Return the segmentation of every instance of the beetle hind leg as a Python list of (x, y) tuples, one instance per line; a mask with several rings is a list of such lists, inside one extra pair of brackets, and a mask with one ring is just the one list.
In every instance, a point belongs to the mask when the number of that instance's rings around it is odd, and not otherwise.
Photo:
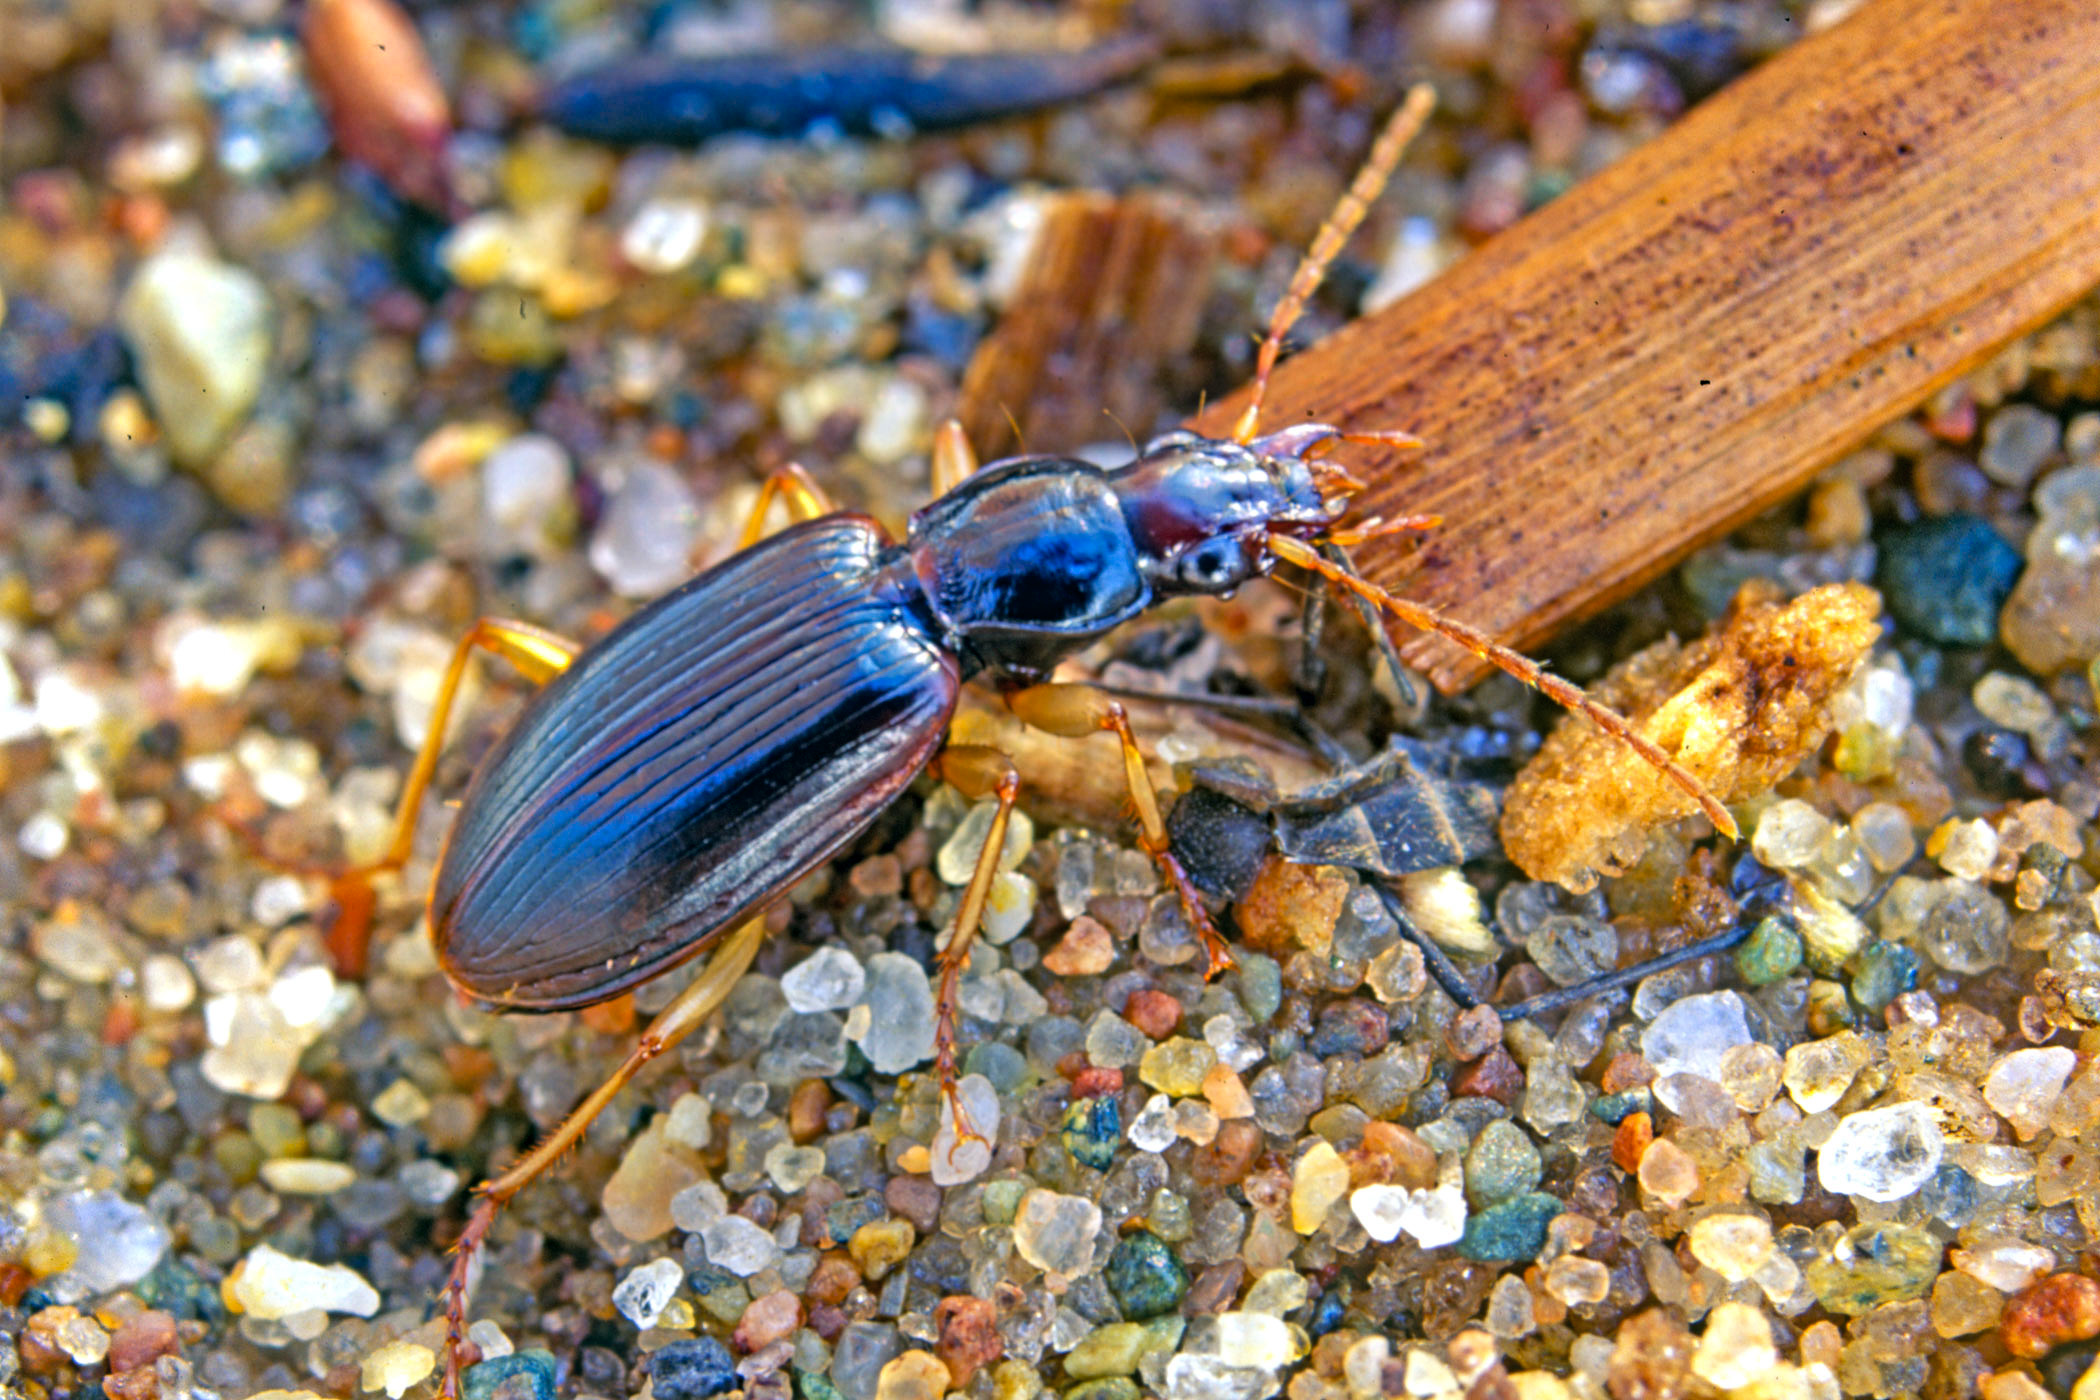
[(730, 931), (697, 977), (658, 1015), (615, 1071), (574, 1109), (558, 1128), (506, 1171), (477, 1187), (474, 1206), (456, 1247), (445, 1293), (447, 1340), (443, 1396), (457, 1400), (466, 1341), (466, 1300), (471, 1286), (476, 1257), (503, 1205), (553, 1166), (574, 1146), (597, 1116), (645, 1066), (677, 1046), (717, 1010), (750, 965), (765, 937), (765, 921), (761, 915)]
[(949, 939), (938, 955), (939, 983), (936, 999), (936, 1072), (942, 1098), (951, 1115), (957, 1144), (972, 1141), (989, 1144), (969, 1120), (958, 1090), (956, 1023), (960, 975), (967, 964), (1003, 853), (1010, 816), (1019, 796), (1020, 778), (1012, 759), (997, 748), (976, 745), (950, 745), (941, 752), (934, 765), (940, 777), (972, 800), (995, 799), (996, 805), (988, 832), (963, 893)]
[(581, 649), (577, 643), (527, 623), (497, 618), (482, 618), (457, 643), (432, 704), (428, 729), (402, 791), (389, 844), (377, 860), (333, 875), (330, 896), (337, 912), (327, 938), (331, 956), (341, 974), (358, 977), (364, 969), (376, 899), (372, 882), (378, 875), (396, 873), (409, 861), (422, 799), (432, 780), (443, 749), (454, 706), (472, 653), (480, 649), (503, 657), (538, 685), (565, 670)]
[(1185, 869), (1173, 853), (1155, 789), (1121, 701), (1084, 684), (1042, 684), (1015, 691), (1006, 698), (1014, 713), (1030, 726), (1073, 739), (1104, 730), (1115, 734), (1121, 748), (1126, 779), (1140, 829), (1139, 842), (1174, 890), (1190, 928), (1200, 936), (1206, 952), (1206, 978), (1213, 978), (1234, 966), (1233, 955), (1211, 919)]

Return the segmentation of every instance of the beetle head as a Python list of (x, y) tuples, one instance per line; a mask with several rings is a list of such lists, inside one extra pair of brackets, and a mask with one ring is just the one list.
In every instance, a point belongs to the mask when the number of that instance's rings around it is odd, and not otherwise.
[(1338, 430), (1322, 425), (1300, 425), (1242, 443), (1186, 431), (1171, 432), (1149, 441), (1139, 458), (1110, 476), (1153, 589), (1160, 594), (1227, 594), (1250, 579), (1268, 572), (1276, 561), (1267, 544), (1272, 532), (1312, 540), (1326, 538), (1362, 485), (1343, 470), (1318, 458), (1317, 449), (1341, 439)]

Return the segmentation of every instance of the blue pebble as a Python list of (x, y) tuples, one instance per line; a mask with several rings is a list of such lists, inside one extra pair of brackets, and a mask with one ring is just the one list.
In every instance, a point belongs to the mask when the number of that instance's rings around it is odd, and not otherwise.
[(1314, 1340), (1334, 1331), (1341, 1325), (1347, 1310), (1347, 1301), (1341, 1289), (1335, 1289), (1322, 1294), (1314, 1303), (1306, 1323), (1308, 1333)]
[(1920, 973), (1920, 959), (1914, 951), (1903, 945), (1876, 938), (1867, 943), (1856, 956), (1852, 964), (1853, 972), (1850, 989), (1853, 1000), (1871, 1015), (1880, 1015), (1897, 996), (1916, 988)]
[(2022, 556), (1986, 521), (1973, 515), (1959, 514), (1928, 518), (1879, 533), (1880, 561), (1876, 579), (1892, 614), (1907, 631), (1941, 645), (1981, 646), (1995, 640), (1999, 613), (2022, 569)]
[(483, 1361), (462, 1372), (463, 1400), (496, 1400), (500, 1392), (508, 1400), (520, 1400), (527, 1395), (533, 1400), (556, 1400), (556, 1362), (550, 1351), (534, 1348)]
[(1094, 1170), (1106, 1170), (1112, 1163), (1122, 1132), (1119, 1103), (1113, 1096), (1100, 1095), (1074, 1101), (1066, 1111), (1061, 1132), (1062, 1143), (1073, 1159)]
[(1135, 1321), (1169, 1313), (1180, 1306), (1188, 1292), (1188, 1273), (1169, 1246), (1149, 1231), (1139, 1230), (1123, 1237), (1114, 1248), (1103, 1271), (1106, 1283), (1126, 1318)]
[(1615, 1127), (1634, 1112), (1648, 1110), (1651, 1104), (1650, 1092), (1644, 1088), (1635, 1088), (1617, 1094), (1601, 1095), (1590, 1101), (1589, 1110), (1591, 1115), (1606, 1124)]
[(884, 1202), (869, 1196), (848, 1198), (833, 1205), (826, 1213), (825, 1232), (831, 1245), (842, 1245), (862, 1226), (885, 1217), (888, 1212)]
[(724, 1344), (710, 1335), (670, 1342), (649, 1358), (652, 1392), (658, 1400), (699, 1400), (737, 1389), (740, 1383), (731, 1354)]
[(1559, 1199), (1545, 1192), (1528, 1192), (1495, 1205), (1470, 1217), (1456, 1249), (1461, 1256), (1478, 1261), (1512, 1262), (1533, 1259), (1544, 1244), (1548, 1223), (1566, 1208)]

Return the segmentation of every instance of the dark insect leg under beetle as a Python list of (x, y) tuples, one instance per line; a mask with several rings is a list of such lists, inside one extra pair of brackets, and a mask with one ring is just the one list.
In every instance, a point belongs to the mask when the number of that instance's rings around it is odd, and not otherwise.
[(1466, 984), (1465, 977), (1439, 945), (1412, 922), (1398, 894), (1384, 881), (1365, 877), (1404, 936), (1422, 952), (1427, 973), (1462, 1011), (1485, 1005), (1493, 1006), (1504, 1021), (1534, 1018), (1581, 1003), (1596, 996), (1637, 983), (1657, 973), (1731, 949), (1747, 939), (1751, 930), (1747, 923), (1630, 966), (1603, 973), (1579, 983), (1501, 1007), (1484, 1001)]

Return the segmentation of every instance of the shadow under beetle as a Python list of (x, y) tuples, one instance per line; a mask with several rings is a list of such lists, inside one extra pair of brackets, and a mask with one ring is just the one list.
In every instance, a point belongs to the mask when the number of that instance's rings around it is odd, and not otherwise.
[[(600, 1003), (704, 951), (712, 960), (644, 1032), (622, 1065), (543, 1143), (479, 1190), (449, 1277), (445, 1394), (457, 1396), (471, 1265), (502, 1204), (558, 1160), (620, 1088), (709, 1017), (748, 966), (763, 936), (765, 909), (857, 835), (921, 772), (930, 769), (972, 799), (996, 798), (995, 815), (940, 959), (936, 1060), (946, 1114), (959, 1142), (974, 1136), (955, 1093), (955, 990), (990, 889), (1022, 779), (999, 750), (943, 743), (963, 684), (979, 675), (996, 681), (1021, 720), (1059, 735), (1117, 734), (1144, 850), (1159, 864), (1217, 973), (1231, 957), (1170, 845), (1159, 802), (1121, 702), (1088, 686), (1047, 683), (1056, 664), (1167, 598), (1226, 594), (1288, 561), (1392, 616), (1450, 638), (1618, 735), (1697, 799), (1719, 829), (1735, 834), (1727, 812), (1697, 781), (1615, 714), (1521, 655), (1356, 576), (1342, 547), (1375, 534), (1431, 526), (1426, 517), (1341, 525), (1360, 484), (1323, 455), (1344, 442), (1419, 447), (1414, 437), (1303, 423), (1261, 434), (1261, 401), (1285, 334), (1427, 115), (1428, 88), (1411, 93), (1314, 242), (1273, 316), (1261, 349), (1251, 399), (1231, 438), (1169, 432), (1114, 471), (1060, 457), (1020, 457), (977, 469), (958, 427), (943, 428), (934, 451), (935, 498), (897, 542), (869, 517), (836, 512), (808, 476), (792, 466), (770, 476), (740, 552), (644, 608), (588, 649), (529, 625), (486, 618), (462, 640), (448, 669), (385, 856), (336, 882), (346, 925), (358, 928), (371, 907), (370, 876), (404, 866), (462, 673), (474, 649), (496, 651), (545, 684), (471, 780), (430, 892), (430, 924), (444, 971), (463, 993), (494, 1008), (548, 1011)], [(758, 523), (778, 496), (798, 523), (762, 540)]]

